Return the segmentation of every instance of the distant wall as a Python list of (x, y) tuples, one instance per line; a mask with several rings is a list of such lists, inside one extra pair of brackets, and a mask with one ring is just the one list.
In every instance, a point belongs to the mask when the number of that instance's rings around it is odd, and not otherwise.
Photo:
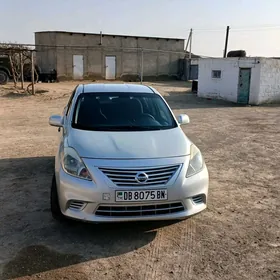
[(108, 55), (116, 56), (116, 79), (126, 76), (140, 76), (141, 70), (141, 66), (142, 54), (141, 50), (127, 49), (123, 48), (144, 48), (143, 59), (143, 69), (144, 77), (175, 76), (178, 74), (178, 60), (183, 57), (183, 54), (163, 52), (165, 51), (184, 52), (184, 40), (153, 38), (132, 37), (105, 35), (102, 38), (102, 46), (100, 46), (100, 35), (92, 34), (69, 33), (63, 32), (39, 32), (35, 34), (36, 44), (48, 44), (62, 46), (68, 46), (60, 48), (38, 48), (39, 65), (42, 65), (44, 69), (51, 66), (55, 63), (59, 79), (73, 79), (73, 55), (83, 55), (84, 59), (84, 78), (105, 78), (105, 57)]
[(56, 54), (56, 48), (54, 47), (48, 47), (48, 48), (40, 46), (42, 44), (50, 46), (55, 46), (56, 44), (56, 34), (54, 33), (43, 33), (39, 35), (41, 36), (35, 36), (35, 45), (37, 45), (36, 50), (37, 50), (36, 55), (36, 62), (40, 67), (43, 72), (48, 71), (57, 67)]

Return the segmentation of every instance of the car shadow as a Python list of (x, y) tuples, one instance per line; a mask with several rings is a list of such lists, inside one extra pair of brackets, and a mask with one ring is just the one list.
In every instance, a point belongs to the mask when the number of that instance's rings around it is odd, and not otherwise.
[(212, 108), (233, 107), (244, 107), (247, 105), (237, 104), (232, 102), (216, 99), (206, 98), (202, 98), (198, 97), (196, 93), (188, 92), (183, 92), (179, 94), (177, 93), (179, 92), (169, 92), (169, 96), (164, 96), (164, 98), (172, 109), (191, 109), (208, 108)]
[(1, 159), (0, 164), (1, 175), (0, 202), (2, 206), (0, 214), (0, 242), (1, 246), (0, 257), (0, 279), (5, 279), (25, 276), (69, 266), (91, 260), (121, 255), (142, 247), (153, 241), (157, 234), (156, 230), (175, 223), (178, 221), (162, 222), (120, 223), (104, 224), (93, 224), (74, 221), (58, 222), (52, 219), (49, 204), (50, 188), (54, 165), (54, 157), (38, 157), (36, 158), (23, 158)]

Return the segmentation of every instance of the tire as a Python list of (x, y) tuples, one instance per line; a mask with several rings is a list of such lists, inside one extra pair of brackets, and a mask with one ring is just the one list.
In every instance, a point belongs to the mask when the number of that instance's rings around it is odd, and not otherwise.
[(54, 219), (61, 221), (65, 219), (64, 215), (62, 213), (60, 208), (58, 196), (55, 175), (53, 175), (51, 190), (50, 202), (51, 206), (51, 212)]
[(5, 71), (1, 70), (0, 71), (0, 85), (3, 85), (7, 83), (9, 78), (7, 73)]

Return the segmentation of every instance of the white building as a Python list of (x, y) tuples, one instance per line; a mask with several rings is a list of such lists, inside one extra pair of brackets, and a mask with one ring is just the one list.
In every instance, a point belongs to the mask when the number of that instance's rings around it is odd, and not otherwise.
[(221, 99), (238, 103), (257, 105), (265, 103), (275, 103), (280, 102), (280, 59), (264, 58), (205, 58), (199, 59), (198, 90), (198, 96), (201, 97), (217, 99)]

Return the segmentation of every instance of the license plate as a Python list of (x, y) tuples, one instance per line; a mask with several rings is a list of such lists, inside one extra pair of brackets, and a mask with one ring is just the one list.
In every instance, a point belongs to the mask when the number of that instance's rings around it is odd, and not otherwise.
[(116, 202), (124, 202), (129, 201), (127, 202), (144, 201), (148, 201), (163, 200), (167, 200), (168, 198), (168, 194), (166, 189), (162, 190), (151, 190), (131, 191), (116, 191)]

